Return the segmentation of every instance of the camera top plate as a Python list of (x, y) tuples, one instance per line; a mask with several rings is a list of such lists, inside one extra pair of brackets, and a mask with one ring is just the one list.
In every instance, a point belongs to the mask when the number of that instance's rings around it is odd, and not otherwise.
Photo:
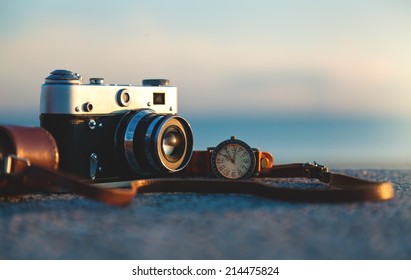
[(144, 108), (149, 108), (160, 114), (177, 114), (177, 88), (172, 86), (168, 86), (169, 81), (165, 79), (158, 79), (144, 80), (143, 85), (121, 84), (105, 84), (103, 78), (91, 78), (89, 84), (83, 84), (81, 76), (68, 70), (54, 70), (46, 79), (45, 84), (41, 86), (40, 109), (40, 114), (59, 114), (82, 115), (97, 115), (123, 113), (130, 110), (134, 110)]

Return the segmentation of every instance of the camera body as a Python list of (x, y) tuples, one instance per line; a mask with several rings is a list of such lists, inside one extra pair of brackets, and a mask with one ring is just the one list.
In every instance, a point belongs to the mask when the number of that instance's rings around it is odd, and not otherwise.
[(189, 123), (177, 115), (177, 88), (169, 85), (169, 81), (164, 79), (143, 80), (142, 85), (120, 84), (105, 84), (103, 78), (91, 78), (89, 84), (83, 84), (81, 76), (68, 70), (54, 70), (47, 78), (41, 89), (40, 114), (40, 125), (52, 134), (56, 140), (60, 154), (60, 170), (77, 175), (83, 178), (98, 181), (113, 181), (144, 177), (159, 176), (180, 171), (185, 167), (191, 158), (193, 143), (193, 136)]

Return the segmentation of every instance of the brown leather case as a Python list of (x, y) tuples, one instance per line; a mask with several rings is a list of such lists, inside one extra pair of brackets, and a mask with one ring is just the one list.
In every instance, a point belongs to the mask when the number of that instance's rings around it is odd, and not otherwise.
[[(9, 125), (7, 126), (0, 126), (0, 158), (4, 159), (11, 155), (29, 160), (31, 164), (48, 170), (57, 171), (59, 162), (59, 155), (57, 145), (54, 139), (50, 133), (44, 129), (39, 127), (26, 127)], [(44, 189), (44, 179), (39, 180), (39, 178), (31, 177), (29, 178), (19, 178), (20, 181), (17, 185), (23, 184), (25, 188), (40, 188)], [(16, 185), (17, 176), (12, 178), (6, 174), (3, 174), (3, 180), (0, 179), (0, 190), (5, 193), (5, 189), (10, 188), (11, 184)], [(13, 174), (18, 174), (24, 171), (24, 169), (28, 167), (25, 161), (14, 159), (11, 166)], [(13, 193), (18, 192), (23, 188), (14, 186), (9, 190)], [(5, 165), (0, 167), (4, 169)], [(5, 177), (9, 177), (7, 181)]]
[(6, 195), (32, 192), (59, 191), (63, 190), (72, 192), (101, 201), (112, 205), (123, 206), (131, 203), (136, 193), (137, 189), (133, 187), (128, 189), (114, 189), (102, 188), (96, 185), (86, 184), (71, 176), (58, 172), (59, 156), (58, 149), (55, 141), (51, 134), (43, 128), (37, 127), (28, 127), (4, 125), (0, 127), (0, 195), (4, 194)]

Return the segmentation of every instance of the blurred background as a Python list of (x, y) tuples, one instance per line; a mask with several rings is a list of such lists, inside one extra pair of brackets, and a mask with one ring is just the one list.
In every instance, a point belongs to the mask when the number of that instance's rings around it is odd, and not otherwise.
[(87, 82), (89, 77), (104, 77), (106, 82), (140, 84), (143, 78), (168, 78), (179, 90), (179, 114), (187, 119), (192, 126), (195, 138), (195, 149), (206, 149), (233, 135), (248, 142), (252, 146), (273, 153), (278, 163), (316, 161), (337, 168), (411, 168), (411, 2), (407, 0), (360, 0), (330, 1), (322, 0), (302, 1), (256, 0), (158, 1), (120, 0), (116, 1), (0, 0), (0, 122), (27, 125), (38, 125), (40, 86), (53, 69), (70, 69), (82, 75)]

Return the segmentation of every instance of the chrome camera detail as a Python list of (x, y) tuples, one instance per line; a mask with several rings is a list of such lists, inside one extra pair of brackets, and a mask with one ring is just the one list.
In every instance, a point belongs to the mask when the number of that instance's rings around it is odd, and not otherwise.
[(90, 84), (83, 84), (81, 76), (68, 70), (54, 70), (46, 79), (41, 89), (40, 116), (41, 126), (49, 131), (55, 137), (61, 156), (60, 168), (64, 171), (78, 175), (84, 178), (99, 181), (125, 180), (134, 178), (164, 175), (182, 170), (188, 163), (191, 157), (193, 146), (193, 135), (189, 123), (183, 118), (177, 115), (177, 88), (171, 85), (168, 79), (149, 79), (143, 80), (142, 85), (120, 84), (105, 84), (103, 78), (90, 78)]
[[(83, 84), (81, 76), (68, 70), (55, 70), (46, 78), (45, 82), (42, 86), (40, 104), (40, 114), (67, 114), (76, 115), (99, 114), (119, 113), (119, 111), (125, 112), (132, 109), (142, 108), (146, 108), (149, 102), (153, 105), (150, 107), (158, 113), (177, 113), (177, 88), (169, 85), (169, 81), (164, 79), (156, 79), (144, 80), (143, 85), (117, 84), (104, 84), (104, 78), (91, 78), (92, 82), (88, 84)], [(92, 110), (83, 104), (92, 103)], [(172, 107), (173, 111), (169, 111), (170, 107)]]

